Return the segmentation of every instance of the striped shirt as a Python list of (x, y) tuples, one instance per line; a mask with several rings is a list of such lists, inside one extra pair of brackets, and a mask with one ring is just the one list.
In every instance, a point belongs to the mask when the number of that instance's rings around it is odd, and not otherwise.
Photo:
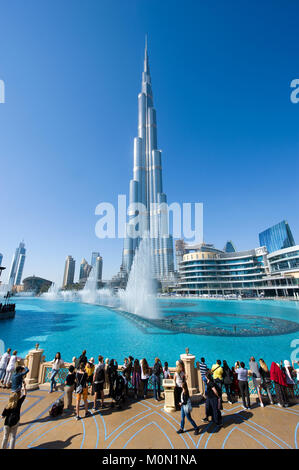
[(202, 377), (206, 377), (206, 374), (208, 369), (206, 364), (201, 362), (200, 361), (199, 366), (200, 372)]

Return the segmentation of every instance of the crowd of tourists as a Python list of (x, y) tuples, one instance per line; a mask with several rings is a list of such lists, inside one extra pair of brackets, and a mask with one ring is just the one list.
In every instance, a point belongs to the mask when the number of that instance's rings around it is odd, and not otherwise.
[[(109, 390), (110, 406), (120, 406), (131, 396), (136, 400), (146, 398), (148, 394), (149, 381), (151, 381), (155, 401), (160, 401), (162, 379), (174, 379), (175, 386), (174, 393), (176, 409), (181, 410), (181, 420), (179, 434), (184, 432), (185, 418), (191, 423), (195, 435), (199, 434), (199, 427), (191, 416), (192, 405), (187, 383), (188, 379), (183, 360), (177, 360), (175, 371), (171, 373), (166, 361), (163, 366), (159, 358), (155, 358), (154, 363), (151, 367), (145, 357), (140, 360), (131, 356), (126, 357), (120, 367), (115, 359), (106, 359), (100, 354), (96, 365), (93, 357), (88, 359), (85, 349), (78, 358), (74, 357), (64, 381), (59, 384), (64, 386), (64, 402), (61, 403), (62, 409), (73, 410), (73, 403), (74, 391), (76, 396), (75, 411), (75, 419), (80, 420), (80, 405), (83, 400), (85, 417), (91, 416), (88, 406), (88, 395), (92, 396), (93, 405), (92, 414), (100, 408), (106, 408), (104, 390)], [(251, 408), (250, 396), (248, 380), (251, 377), (258, 396), (258, 402), (261, 407), (265, 407), (262, 389), (267, 393), (270, 404), (274, 405), (273, 384), (275, 393), (276, 404), (281, 407), (288, 407), (290, 398), (294, 398), (294, 391), (295, 379), (299, 380), (299, 362), (291, 364), (287, 359), (279, 364), (272, 361), (270, 370), (263, 359), (256, 360), (251, 356), (247, 368), (244, 362), (237, 361), (232, 368), (228, 366), (227, 361), (218, 359), (210, 368), (202, 357), (200, 362), (196, 362), (196, 367), (199, 371), (204, 386), (205, 410), (205, 416), (201, 421), (208, 422), (210, 418), (217, 426), (222, 427), (223, 389), (225, 391), (228, 403), (232, 404), (242, 398), (243, 408), (247, 410)], [(4, 420), (4, 434), (1, 448), (6, 448), (10, 438), (10, 448), (14, 448), (20, 417), (21, 407), (26, 397), (26, 391), (25, 378), (30, 369), (17, 364), (20, 360), (16, 352), (9, 349), (0, 357), (0, 387), (9, 388), (11, 392), (8, 402), (2, 413)], [(66, 367), (58, 351), (51, 363), (50, 386), (49, 393), (58, 390), (57, 377), (61, 369)], [(129, 395), (131, 389), (134, 395)]]

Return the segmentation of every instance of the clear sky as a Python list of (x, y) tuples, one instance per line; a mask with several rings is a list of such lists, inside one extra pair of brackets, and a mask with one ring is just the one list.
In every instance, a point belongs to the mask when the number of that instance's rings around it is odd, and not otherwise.
[(299, 243), (298, 196), (299, 105), (290, 102), (290, 82), (299, 76), (298, 3), (290, 0), (207, 1), (145, 0), (28, 0), (0, 1), (0, 77), (6, 84), (6, 102), (0, 105), (1, 212), (0, 249), (4, 256), (3, 265), (9, 268), (16, 245), (24, 238), (27, 250), (24, 276), (35, 274), (61, 283), (66, 255), (70, 254), (77, 260), (76, 277), (82, 256), (90, 261), (91, 250), (100, 251), (104, 259), (103, 278), (107, 279), (118, 271), (121, 260), (122, 240), (99, 240), (95, 235), (95, 206), (102, 201), (116, 202), (118, 194), (127, 194), (132, 171), (133, 138), (137, 133), (137, 95), (140, 89), (145, 33), (149, 38), (149, 52), (155, 105), (158, 119), (158, 143), (163, 152), (163, 183), (169, 202), (204, 202), (204, 239), (220, 248), (231, 238), (239, 250), (258, 247), (258, 232), (284, 219), (289, 222), (295, 241)]

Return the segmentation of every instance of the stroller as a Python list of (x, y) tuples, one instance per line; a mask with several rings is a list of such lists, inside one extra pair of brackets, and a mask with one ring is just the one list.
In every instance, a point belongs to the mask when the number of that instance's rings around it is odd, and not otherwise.
[(64, 402), (62, 398), (56, 400), (51, 407), (49, 411), (49, 415), (52, 417), (56, 417), (62, 414), (63, 412), (64, 406)]
[[(125, 379), (122, 375), (118, 374), (117, 373), (113, 386), (112, 393), (111, 395), (114, 400), (116, 405), (118, 405), (118, 408), (122, 408), (122, 403), (124, 403), (126, 399), (125, 389), (125, 385), (126, 385)], [(112, 406), (113, 408), (114, 406), (114, 402)]]

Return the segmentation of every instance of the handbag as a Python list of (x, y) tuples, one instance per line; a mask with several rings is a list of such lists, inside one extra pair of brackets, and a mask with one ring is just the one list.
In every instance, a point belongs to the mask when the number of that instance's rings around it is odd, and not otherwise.
[(84, 374), (82, 374), (82, 376), (80, 380), (80, 382), (77, 386), (76, 389), (76, 393), (78, 394), (82, 394), (83, 392), (83, 387), (81, 383), (84, 376)]
[(183, 404), (184, 413), (186, 414), (190, 414), (192, 411), (192, 406), (190, 397), (189, 397), (186, 404), (184, 406)]

